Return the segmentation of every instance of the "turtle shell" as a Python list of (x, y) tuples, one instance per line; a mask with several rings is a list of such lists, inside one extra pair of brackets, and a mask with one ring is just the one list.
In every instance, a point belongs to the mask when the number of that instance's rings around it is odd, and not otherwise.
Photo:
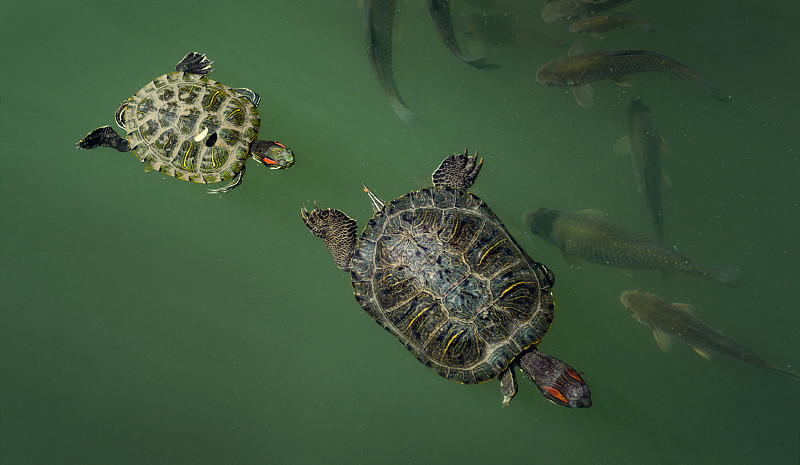
[(242, 168), (248, 157), (250, 146), (257, 136), (260, 125), (260, 119), (256, 108), (252, 102), (229, 87), (204, 76), (180, 71), (167, 74), (155, 79), (122, 104), (118, 112), (118, 120), (127, 132), (127, 138), (136, 156), (144, 163), (153, 169), (177, 178), (199, 183), (213, 183), (233, 178)]
[(463, 190), (440, 187), (432, 187), (409, 193), (389, 203), (369, 221), (360, 238), (358, 247), (351, 261), (351, 277), (356, 299), (373, 318), (402, 342), (415, 357), (443, 377), (461, 383), (479, 383), (495, 378), (523, 351), (538, 342), (550, 327), (554, 313), (552, 292), (553, 274), (543, 265), (532, 260), (508, 232), (500, 220), (480, 198)]

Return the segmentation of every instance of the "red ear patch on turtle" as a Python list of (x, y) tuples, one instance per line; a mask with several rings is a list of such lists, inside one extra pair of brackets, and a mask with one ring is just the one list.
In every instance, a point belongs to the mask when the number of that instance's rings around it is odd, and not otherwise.
[(544, 388), (549, 394), (565, 404), (569, 404), (566, 398), (556, 389), (551, 387), (544, 387)]

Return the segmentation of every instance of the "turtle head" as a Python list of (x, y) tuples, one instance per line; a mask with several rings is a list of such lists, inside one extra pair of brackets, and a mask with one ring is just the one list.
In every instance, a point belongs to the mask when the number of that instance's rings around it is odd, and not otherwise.
[(251, 147), (251, 156), (270, 169), (283, 169), (291, 167), (294, 163), (294, 158), (292, 150), (285, 146), (277, 142), (273, 141), (256, 140)]

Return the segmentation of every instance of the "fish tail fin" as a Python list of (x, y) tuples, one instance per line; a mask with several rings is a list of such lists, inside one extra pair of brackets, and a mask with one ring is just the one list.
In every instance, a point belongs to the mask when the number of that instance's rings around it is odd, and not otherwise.
[(410, 125), (416, 122), (418, 118), (415, 113), (401, 102), (399, 100), (392, 102), (393, 109), (397, 115), (405, 124)]
[(743, 278), (741, 271), (737, 268), (721, 267), (719, 268), (712, 268), (704, 269), (704, 275), (713, 280), (726, 285), (735, 287), (740, 285)]
[(726, 101), (729, 99), (727, 97), (719, 93), (708, 80), (704, 77), (700, 75), (695, 73), (694, 79), (704, 92), (708, 94), (713, 98), (719, 101)]
[(472, 58), (468, 58), (460, 56), (459, 57), (462, 61), (467, 64), (478, 69), (484, 70), (495, 69), (499, 68), (499, 65), (487, 63), (487, 57)]
[(800, 380), (800, 374), (797, 373), (787, 368), (786, 368), (779, 366), (771, 364), (767, 367), (773, 370), (787, 375), (793, 378), (798, 379)]

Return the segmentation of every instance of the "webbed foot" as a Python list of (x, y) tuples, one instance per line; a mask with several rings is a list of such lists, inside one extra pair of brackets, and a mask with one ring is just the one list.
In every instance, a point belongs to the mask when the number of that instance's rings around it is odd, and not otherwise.
[(301, 217), (310, 231), (316, 236), (322, 238), (326, 246), (332, 254), (336, 266), (344, 271), (348, 271), (350, 267), (350, 261), (355, 251), (356, 245), (357, 222), (339, 210), (333, 209), (320, 210), (315, 203), (313, 211), (309, 212), (303, 204), (301, 211)]
[(235, 88), (234, 91), (245, 97), (251, 101), (256, 108), (260, 101), (260, 95), (255, 92), (247, 88)]
[(214, 70), (210, 68), (213, 61), (208, 60), (206, 56), (203, 54), (195, 52), (189, 52), (176, 66), (176, 71), (182, 71), (193, 74), (202, 75), (207, 75)]
[(506, 370), (501, 373), (499, 377), (501, 388), (501, 392), (503, 395), (503, 401), (502, 406), (505, 407), (513, 398), (516, 395), (518, 388), (514, 372), (514, 364), (511, 364)]
[(457, 189), (466, 189), (472, 186), (480, 171), (483, 161), (477, 159), (477, 151), (473, 157), (469, 156), (466, 148), (464, 154), (455, 154), (446, 158), (435, 171), (432, 176), (434, 186), (441, 187), (449, 187)]

